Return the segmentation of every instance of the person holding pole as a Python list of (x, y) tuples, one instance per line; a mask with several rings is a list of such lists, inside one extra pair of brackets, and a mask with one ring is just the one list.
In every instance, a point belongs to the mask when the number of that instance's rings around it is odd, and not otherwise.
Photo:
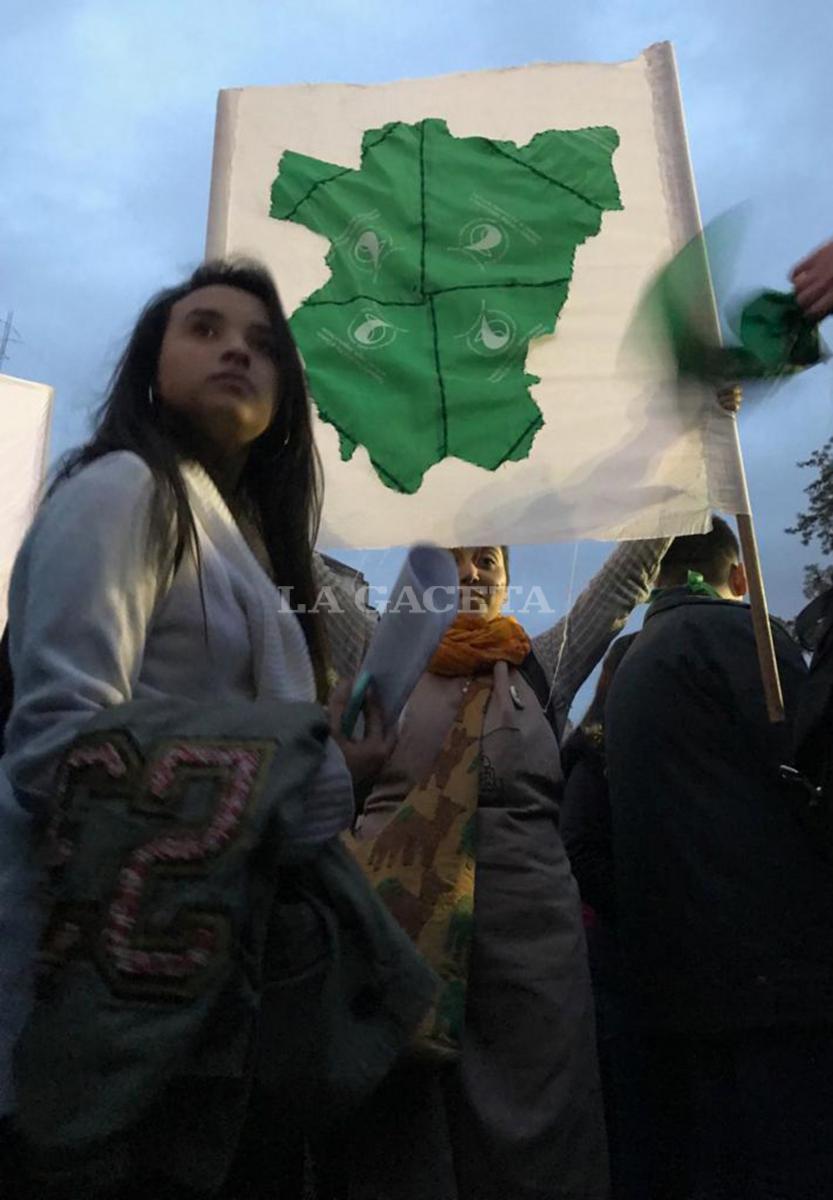
[[(809, 678), (804, 691), (795, 726), (794, 763), (797, 801), (810, 821), (823, 852), (833, 855), (833, 684), (833, 588), (829, 588), (811, 601), (796, 620), (796, 633), (802, 645), (812, 656)], [(833, 239), (799, 262), (791, 274), (797, 299), (808, 317), (819, 321), (833, 312)]]
[(768, 722), (749, 608), (742, 601), (746, 583), (737, 540), (727, 524), (718, 519), (707, 536), (677, 538), (667, 554), (645, 624), (613, 681), (607, 705), (606, 731), (618, 921), (631, 1036), (642, 1044), (642, 1071), (631, 1101), (633, 1128), (622, 1134), (633, 1161), (627, 1200), (759, 1200), (763, 1197), (796, 1200), (833, 1195), (833, 1150), (828, 1136), (833, 1102), (833, 874), (798, 817), (797, 805), (780, 769), (790, 754), (791, 725), (807, 675), (801, 653), (784, 627), (771, 622), (787, 717), (777, 726)]
[(403, 714), (398, 746), (368, 795), (357, 827), (354, 851), (374, 886), (442, 979), (434, 1014), (412, 1054), (397, 1066), (343, 1138), (344, 1158), (337, 1165), (351, 1200), (603, 1200), (609, 1195), (605, 1129), (596, 1055), (591, 987), (579, 896), (558, 828), (561, 775), (559, 743), (573, 696), (637, 604), (647, 598), (668, 538), (621, 544), (560, 621), (533, 639), (504, 609), (509, 585), (509, 552), (502, 546), (456, 547), (460, 611), (415, 689)]

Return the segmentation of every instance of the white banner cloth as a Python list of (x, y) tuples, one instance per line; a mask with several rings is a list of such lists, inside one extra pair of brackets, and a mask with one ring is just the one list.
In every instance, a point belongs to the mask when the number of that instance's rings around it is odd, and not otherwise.
[(0, 374), (0, 628), (5, 627), (9, 576), (21, 541), (34, 515), (44, 477), (48, 446), (53, 390), (45, 385)]
[[(250, 254), (272, 269), (289, 313), (331, 277), (325, 260), (330, 241), (298, 224), (270, 217), (270, 190), (283, 152), (290, 150), (348, 168), (360, 168), (362, 134), (392, 121), (415, 123), (431, 117), (445, 119), (452, 136), (511, 140), (521, 148), (538, 132), (611, 125), (621, 139), (612, 160), (623, 209), (603, 212), (600, 232), (578, 246), (569, 294), (553, 333), (531, 341), (525, 368), (541, 380), (530, 391), (544, 418), (527, 458), (491, 470), (451, 457), (431, 466), (415, 494), (394, 491), (379, 479), (362, 444), (348, 461), (341, 461), (337, 430), (315, 416), (316, 439), (324, 461), (326, 489), (321, 545), (333, 547), (379, 547), (428, 540), (444, 545), (546, 542), (579, 538), (620, 539), (694, 533), (707, 529), (710, 509), (748, 510), (734, 420), (719, 411), (712, 395), (700, 387), (677, 388), (665, 349), (658, 344), (637, 356), (626, 350), (627, 335), (643, 290), (659, 267), (700, 229), (673, 52), (665, 42), (651, 47), (635, 60), (617, 64), (548, 64), (367, 86), (314, 85), (226, 90), (219, 97), (208, 238), (208, 255)], [(379, 250), (364, 234), (366, 253)]]

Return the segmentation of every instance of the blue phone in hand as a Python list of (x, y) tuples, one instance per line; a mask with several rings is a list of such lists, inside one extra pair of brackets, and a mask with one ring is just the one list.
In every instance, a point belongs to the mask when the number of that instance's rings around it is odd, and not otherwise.
[(341, 731), (347, 737), (351, 737), (362, 709), (368, 688), (372, 680), (370, 672), (363, 671), (357, 677), (341, 721)]

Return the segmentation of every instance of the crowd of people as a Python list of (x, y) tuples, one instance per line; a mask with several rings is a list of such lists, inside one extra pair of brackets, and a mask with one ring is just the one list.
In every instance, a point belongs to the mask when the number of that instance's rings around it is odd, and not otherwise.
[[(62, 461), (14, 564), (0, 668), (0, 1140), (2, 1195), (41, 1200), (217, 1197), (234, 1200), (700, 1200), (803, 1200), (833, 1196), (833, 754), (833, 598), (817, 603), (803, 626), (815, 644), (812, 665), (789, 631), (772, 621), (787, 720), (775, 726), (767, 719), (738, 540), (720, 517), (707, 535), (626, 543), (617, 549), (560, 622), (534, 639), (504, 609), (511, 571), (507, 546), (456, 547), (460, 609), (393, 731), (371, 689), (360, 736), (347, 736), (341, 720), (377, 616), (362, 604), (354, 573), (314, 551), (322, 488), (303, 373), (272, 279), (253, 263), (212, 263), (147, 304), (116, 370), (90, 441)], [(833, 242), (795, 268), (796, 298), (814, 320), (833, 312)], [(596, 698), (572, 732), (567, 718), (577, 690), (603, 659)], [(640, 603), (649, 602), (642, 632), (614, 640)], [(314, 599), (324, 586), (340, 602), (320, 608)]]

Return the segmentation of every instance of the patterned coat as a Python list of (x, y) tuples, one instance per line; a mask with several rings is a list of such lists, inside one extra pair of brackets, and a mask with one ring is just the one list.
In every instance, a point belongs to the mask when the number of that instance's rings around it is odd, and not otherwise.
[[(478, 766), (473, 931), (461, 1055), (458, 1063), (443, 1068), (406, 1065), (386, 1082), (356, 1139), (350, 1181), (350, 1200), (576, 1200), (604, 1200), (608, 1193), (606, 1150), (594, 1040), (593, 1012), (579, 897), (557, 827), (561, 774), (558, 744), (531, 687), (519, 671), (500, 662), (492, 672), (491, 693), (483, 719)], [(428, 675), (420, 681), (406, 709), (397, 749), (367, 801), (357, 835), (397, 854), (397, 812), (410, 791), (432, 777), (441, 785), (434, 822), (421, 833), (419, 849), (430, 881), (430, 866), (453, 820), (453, 781), (444, 794), (440, 777), (443, 762), (460, 756), (450, 741), (460, 726), (454, 724), (472, 680)], [(564, 620), (532, 643), (552, 690), (558, 725), (562, 729), (573, 695), (647, 588), (666, 543), (642, 543), (618, 549)], [(432, 898), (419, 896), (428, 909)]]

